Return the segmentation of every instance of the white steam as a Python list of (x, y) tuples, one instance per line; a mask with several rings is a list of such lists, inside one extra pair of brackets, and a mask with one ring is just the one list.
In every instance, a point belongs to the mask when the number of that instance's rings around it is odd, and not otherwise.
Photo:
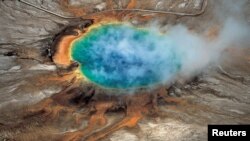
[(169, 33), (165, 36), (169, 36), (173, 42), (177, 44), (176, 50), (182, 53), (183, 65), (181, 70), (180, 75), (186, 77), (191, 77), (196, 74), (200, 72), (211, 64), (218, 62), (221, 56), (223, 51), (227, 48), (233, 48), (246, 47), (250, 43), (249, 39), (250, 35), (250, 30), (246, 23), (242, 23), (242, 21), (238, 21), (231, 17), (226, 20), (223, 24), (221, 28), (219, 29), (218, 34), (215, 38), (210, 40), (208, 36), (193, 33), (187, 29), (184, 25), (177, 25), (172, 27), (168, 32)]
[[(170, 38), (176, 45), (176, 50), (182, 54), (182, 65), (180, 73), (179, 72), (178, 77), (187, 78), (194, 76), (201, 72), (205, 69), (212, 64), (219, 62), (225, 49), (230, 48), (241, 48), (250, 47), (250, 28), (249, 24), (246, 19), (246, 15), (244, 15), (244, 5), (246, 5), (246, 0), (237, 1), (231, 0), (220, 0), (219, 4), (215, 6), (214, 17), (210, 22), (214, 25), (219, 24), (218, 35), (215, 35), (212, 39), (204, 34), (197, 34), (194, 32), (189, 30), (186, 26), (181, 24), (175, 25), (168, 29), (166, 33), (166, 38)], [(151, 31), (155, 31), (155, 26)], [(170, 81), (172, 80), (167, 80), (163, 83)], [(211, 27), (207, 27), (208, 31)], [(159, 43), (159, 46), (162, 46), (161, 43)]]

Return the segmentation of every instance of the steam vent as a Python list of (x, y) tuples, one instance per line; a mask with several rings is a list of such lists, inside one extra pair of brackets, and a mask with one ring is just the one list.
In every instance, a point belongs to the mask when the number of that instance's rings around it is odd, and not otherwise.
[[(220, 140), (230, 140), (231, 136), (235, 140), (249, 141), (250, 129), (250, 31), (250, 0), (107, 0), (1, 0), (0, 5), (0, 118), (0, 141), (205, 141), (216, 140), (218, 134)], [(221, 125), (219, 127), (207, 125)]]

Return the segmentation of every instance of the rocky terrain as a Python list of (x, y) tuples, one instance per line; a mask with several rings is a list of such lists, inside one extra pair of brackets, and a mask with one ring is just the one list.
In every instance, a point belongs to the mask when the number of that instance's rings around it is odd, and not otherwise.
[[(54, 36), (59, 33), (66, 27), (82, 20), (92, 18), (100, 22), (104, 16), (111, 15), (122, 21), (128, 21), (135, 25), (144, 25), (157, 19), (161, 26), (170, 25), (183, 24), (196, 33), (203, 33), (215, 25), (221, 20), (215, 18), (214, 12), (224, 6), (222, 0), (209, 0), (204, 13), (195, 14), (202, 10), (202, 0), (147, 0), (136, 0), (92, 0), (25, 0), (61, 15), (74, 18), (64, 18), (53, 15), (24, 4), (16, 0), (2, 0), (0, 5), (0, 112), (0, 140), (6, 141), (9, 140), (25, 141), (32, 140), (62, 140), (61, 135), (81, 129), (87, 126), (91, 113), (77, 121), (77, 125), (71, 121), (69, 117), (52, 110), (52, 114), (25, 118), (25, 112), (39, 102), (61, 92), (74, 81), (72, 72), (66, 72), (61, 69), (51, 60), (51, 56), (48, 52), (53, 43)], [(158, 141), (187, 140), (194, 141), (207, 140), (207, 124), (250, 124), (250, 51), (249, 40), (247, 44), (240, 44), (238, 48), (229, 48), (221, 54), (222, 58), (188, 81), (179, 80), (170, 86), (162, 86), (160, 94), (168, 96), (170, 100), (165, 100), (162, 97), (157, 100), (157, 108), (151, 113), (141, 118), (136, 125), (131, 126), (132, 128), (128, 125), (116, 131), (109, 127), (114, 123), (118, 122), (124, 115), (123, 110), (104, 111), (107, 121), (103, 126), (94, 130), (93, 134), (87, 134), (87, 140), (91, 140), (91, 137), (100, 135), (100, 139), (106, 141)], [(114, 8), (131, 8), (178, 12), (192, 14), (196, 15), (194, 16), (185, 16), (169, 14), (145, 13), (124, 11), (118, 12), (100, 13), (98, 12)], [(250, 28), (250, 1), (248, 0), (242, 9), (243, 11), (242, 18), (248, 22)], [(211, 30), (207, 35), (216, 38), (216, 31)], [(92, 110), (86, 107), (82, 108), (81, 114)], [(109, 129), (110, 133), (97, 132), (105, 128)], [(63, 140), (78, 140), (73, 138), (68, 139), (67, 136)], [(212, 23), (210, 19), (216, 19)], [(96, 96), (96, 102), (100, 96)], [(53, 103), (51, 107), (57, 105)], [(106, 135), (103, 137), (99, 134)], [(96, 88), (96, 91), (101, 91)]]

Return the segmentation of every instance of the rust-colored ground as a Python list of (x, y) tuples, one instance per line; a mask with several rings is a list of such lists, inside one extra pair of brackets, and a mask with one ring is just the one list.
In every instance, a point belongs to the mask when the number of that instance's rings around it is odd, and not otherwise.
[(77, 36), (71, 35), (65, 36), (63, 37), (57, 46), (57, 50), (58, 49), (56, 53), (53, 57), (53, 61), (57, 64), (63, 66), (69, 66), (71, 64), (70, 55), (70, 49), (72, 41), (73, 41), (82, 35), (80, 34)]

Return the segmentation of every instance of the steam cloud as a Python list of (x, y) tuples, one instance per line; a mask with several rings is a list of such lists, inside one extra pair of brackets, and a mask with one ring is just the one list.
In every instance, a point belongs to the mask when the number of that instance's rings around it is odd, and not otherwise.
[(250, 28), (249, 24), (246, 19), (246, 15), (244, 15), (244, 5), (246, 5), (247, 1), (243, 0), (235, 2), (234, 0), (222, 0), (216, 5), (214, 5), (215, 9), (213, 15), (214, 19), (211, 19), (210, 24), (211, 25), (219, 24), (218, 35), (213, 39), (209, 39), (209, 37), (205, 35), (196, 34), (189, 31), (186, 26), (182, 25), (173, 26), (169, 31), (168, 37), (169, 35), (178, 45), (177, 50), (183, 52), (183, 66), (181, 71), (180, 76), (188, 77), (193, 76), (202, 71), (207, 67), (212, 64), (217, 63), (220, 61), (223, 51), (228, 48), (235, 48), (250, 47), (250, 43), (249, 39), (250, 33)]

